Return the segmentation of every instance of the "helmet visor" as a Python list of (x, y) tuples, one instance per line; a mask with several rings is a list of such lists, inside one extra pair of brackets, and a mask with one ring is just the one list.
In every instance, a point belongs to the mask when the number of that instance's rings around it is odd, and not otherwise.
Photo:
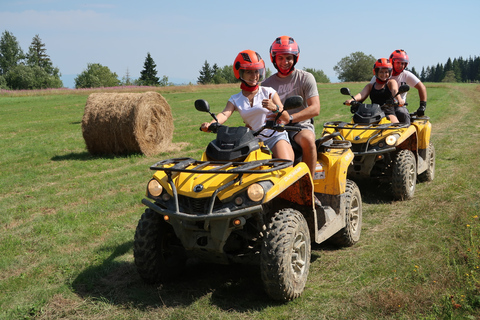
[(393, 62), (398, 62), (407, 63), (408, 65), (409, 61), (408, 58), (401, 56), (399, 57), (394, 57), (393, 60), (392, 58)]
[(257, 82), (262, 82), (265, 78), (265, 69), (263, 65), (263, 64), (258, 63), (259, 67), (252, 66), (252, 64), (245, 68), (244, 69), (241, 65), (241, 69), (239, 71), (240, 78), (248, 82), (254, 79), (257, 79)]
[(276, 55), (286, 55), (290, 54), (296, 56), (300, 53), (299, 52), (297, 49), (290, 47), (286, 47), (284, 48), (280, 48), (273, 50), (273, 53)]

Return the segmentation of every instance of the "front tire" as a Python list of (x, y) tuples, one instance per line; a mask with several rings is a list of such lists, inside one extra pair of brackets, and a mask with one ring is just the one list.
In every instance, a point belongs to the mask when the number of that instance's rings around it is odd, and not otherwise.
[(334, 235), (331, 238), (331, 242), (337, 246), (346, 247), (352, 246), (358, 242), (360, 238), (362, 223), (362, 200), (360, 191), (356, 183), (350, 180), (347, 180), (345, 194), (346, 199), (345, 204), (345, 214), (346, 226), (340, 230)]
[(395, 157), (393, 162), (392, 181), (392, 192), (395, 199), (400, 200), (408, 200), (413, 198), (415, 191), (417, 176), (417, 171), (416, 160), (414, 154), (409, 150), (404, 149), (398, 152)]
[(172, 227), (163, 218), (163, 216), (150, 209), (146, 209), (140, 220), (136, 229), (134, 240), (134, 261), (140, 276), (146, 283), (157, 283), (155, 282), (170, 280), (178, 276), (183, 270), (185, 266), (186, 260), (185, 250), (180, 241), (176, 236)]
[(265, 236), (263, 239), (260, 262), (261, 274), (265, 290), (270, 297), (276, 300), (283, 301), (293, 300), (302, 294), (307, 280), (310, 265), (311, 247), (310, 235), (308, 225), (302, 214), (298, 211), (290, 208), (286, 208), (276, 212), (267, 226)]

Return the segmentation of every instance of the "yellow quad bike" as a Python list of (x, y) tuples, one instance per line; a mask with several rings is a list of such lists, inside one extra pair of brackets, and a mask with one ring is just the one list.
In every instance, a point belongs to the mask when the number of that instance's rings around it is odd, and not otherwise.
[[(264, 289), (271, 298), (282, 301), (288, 301), (302, 295), (309, 271), (312, 242), (321, 243), (328, 239), (338, 246), (351, 246), (359, 241), (362, 223), (362, 203), (360, 191), (354, 182), (346, 179), (347, 169), (354, 156), (349, 148), (350, 143), (333, 139), (335, 135), (318, 140), (319, 160), (314, 178), (304, 162), (293, 166), (292, 161), (272, 158), (271, 152), (258, 137), (266, 129), (279, 131), (297, 128), (278, 125), (270, 121), (257, 132), (244, 127), (228, 127), (215, 123), (210, 126), (217, 138), (209, 143), (201, 159), (178, 158), (159, 161), (149, 168), (154, 171), (153, 177), (147, 184), (146, 198), (141, 201), (148, 206), (137, 225), (134, 241), (134, 260), (139, 274), (146, 282), (171, 281), (187, 270), (186, 261), (226, 264), (242, 263), (259, 265)], [(195, 102), (195, 109), (209, 113), (216, 119), (205, 100), (200, 99)]]
[[(325, 122), (323, 135), (330, 135), (335, 132), (341, 133), (342, 138), (352, 143), (352, 150), (355, 156), (351, 165), (348, 170), (348, 177), (358, 182), (362, 179), (379, 179), (390, 184), (393, 197), (397, 200), (410, 200), (414, 195), (417, 179), (422, 182), (433, 180), (435, 171), (435, 150), (430, 138), (432, 126), (427, 116), (418, 116), (414, 113), (410, 114), (411, 124), (390, 122), (378, 104), (363, 104), (353, 100), (350, 111), (354, 114), (351, 121), (347, 123), (341, 121)], [(398, 95), (409, 90), (409, 85), (401, 85)], [(348, 88), (341, 88), (341, 93), (352, 97)]]

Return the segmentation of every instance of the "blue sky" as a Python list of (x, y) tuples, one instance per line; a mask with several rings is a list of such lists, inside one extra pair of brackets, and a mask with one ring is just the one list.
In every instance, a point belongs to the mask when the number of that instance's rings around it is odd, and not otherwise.
[(319, 0), (291, 1), (168, 0), (127, 1), (121, 0), (0, 0), (0, 32), (7, 30), (16, 37), (23, 51), (27, 52), (32, 39), (36, 34), (40, 36), (54, 65), (60, 69), (65, 86), (72, 87), (74, 78), (86, 68), (88, 63), (99, 63), (108, 67), (121, 78), (129, 73), (131, 78), (139, 78), (148, 51), (155, 61), (159, 77), (167, 76), (172, 83), (195, 83), (205, 60), (221, 67), (231, 64), (239, 51), (249, 49), (259, 52), (269, 68), (274, 70), (269, 58), (269, 47), (277, 36), (290, 35), (299, 43), (301, 51), (297, 66), (322, 70), (333, 82), (337, 79), (333, 67), (343, 58), (357, 51), (379, 58), (388, 56), (395, 49), (405, 49), (410, 57), (410, 65), (420, 72), (421, 68), (446, 62), (448, 58), (480, 56), (480, 50), (478, 14), (480, 10), (480, 0), (397, 1)]

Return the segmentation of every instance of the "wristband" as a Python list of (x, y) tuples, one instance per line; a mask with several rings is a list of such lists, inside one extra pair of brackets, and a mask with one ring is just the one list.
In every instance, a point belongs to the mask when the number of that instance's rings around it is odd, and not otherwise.
[(276, 110), (272, 111), (274, 113), (278, 113), (279, 111), (279, 107), (280, 106), (276, 105)]

